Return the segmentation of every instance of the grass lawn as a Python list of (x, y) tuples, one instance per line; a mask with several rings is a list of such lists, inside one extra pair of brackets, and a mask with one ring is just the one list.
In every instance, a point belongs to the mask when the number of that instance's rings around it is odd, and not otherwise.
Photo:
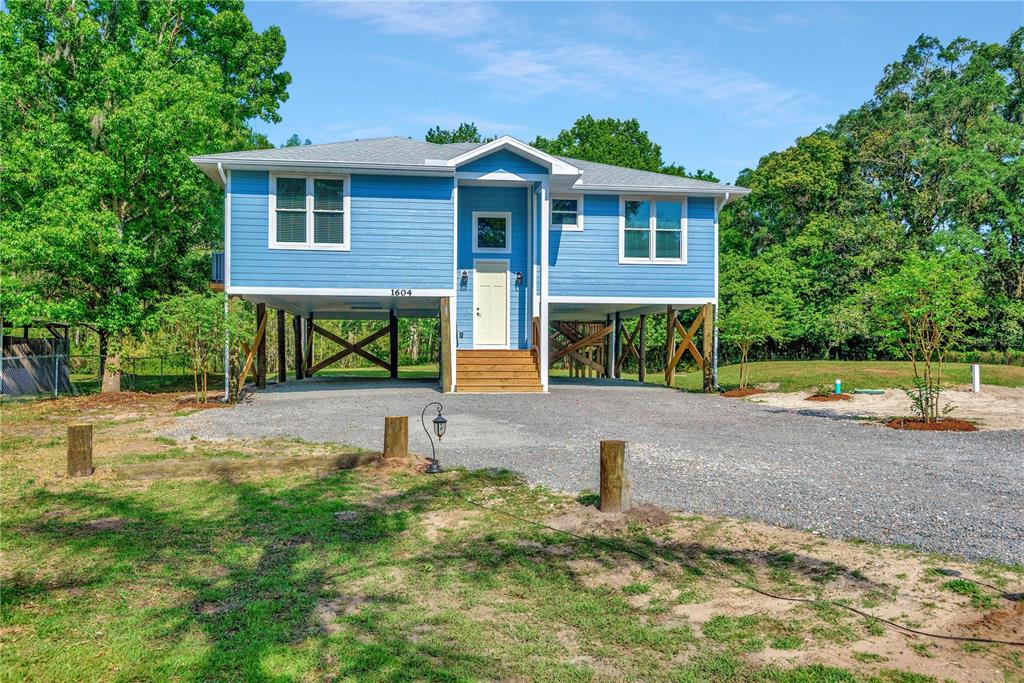
[[(528, 485), (505, 472), (450, 472), (433, 478), (404, 469), (363, 469), (332, 474), (136, 482), (111, 479), (108, 465), (151, 460), (298, 454), (331, 448), (292, 440), (176, 443), (154, 434), (178, 413), (179, 397), (128, 395), (3, 405), (0, 666), (1, 680), (197, 680), (298, 681), (508, 680), (601, 681), (623, 680), (832, 682), (875, 681), (906, 683), (959, 678), (963, 671), (1009, 678), (1024, 676), (1024, 650), (905, 636), (833, 605), (835, 599), (915, 628), (1010, 638), (1014, 607), (999, 592), (1024, 590), (1024, 568), (972, 564), (734, 520), (647, 510), (630, 517), (600, 515), (590, 494), (575, 498)], [(75, 480), (62, 476), (65, 424), (85, 419), (96, 428), (95, 476)], [(788, 602), (759, 595), (750, 586), (810, 601)], [(954, 568), (963, 576), (952, 581), (937, 569)], [(542, 528), (505, 513), (557, 527)]]
[[(845, 391), (856, 388), (877, 389), (912, 387), (913, 370), (910, 362), (894, 361), (757, 361), (750, 364), (750, 384), (778, 384), (777, 391), (790, 392), (812, 388), (819, 384), (831, 387), (837, 377), (841, 379)], [(982, 383), (1008, 387), (1024, 387), (1024, 366), (982, 365)], [(970, 364), (950, 363), (944, 365), (944, 376), (948, 385), (970, 385)], [(692, 391), (701, 391), (703, 378), (701, 371), (676, 374), (676, 387)], [(718, 374), (719, 384), (727, 389), (739, 386), (739, 365), (720, 366)], [(664, 382), (662, 373), (647, 373), (647, 383), (660, 384)], [(622, 373), (625, 379), (637, 379), (636, 374)], [(567, 376), (563, 369), (555, 369), (552, 374)]]

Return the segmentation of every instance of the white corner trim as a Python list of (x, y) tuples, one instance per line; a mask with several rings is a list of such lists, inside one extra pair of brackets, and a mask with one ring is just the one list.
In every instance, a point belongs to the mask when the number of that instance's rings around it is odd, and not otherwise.
[[(493, 254), (511, 254), (512, 244), (512, 212), (484, 211), (474, 211), (471, 216), (472, 226), (472, 242), (474, 253)], [(478, 218), (504, 218), (506, 222), (505, 246), (503, 248), (483, 247), (479, 246), (478, 235)]]
[(513, 150), (524, 156), (540, 161), (549, 167), (552, 174), (578, 176), (582, 172), (579, 168), (572, 165), (510, 136), (503, 136), (451, 159), (445, 163), (449, 166), (458, 166), (503, 149)]
[[(268, 223), (268, 249), (314, 251), (351, 251), (351, 245), (351, 180), (349, 175), (334, 175), (274, 172), (269, 174), (268, 203), (269, 218)], [(278, 177), (304, 178), (306, 182), (306, 205), (305, 209), (306, 229), (306, 241), (302, 243), (278, 242), (276, 236), (276, 181)], [(314, 183), (316, 179), (335, 180), (343, 180), (343, 232), (341, 244), (323, 244), (314, 242)]]
[(564, 199), (577, 201), (577, 222), (575, 227), (565, 227), (551, 223), (551, 229), (563, 232), (584, 232), (584, 213), (585, 199), (583, 194), (552, 194), (551, 199), (552, 213), (554, 200)]
[[(512, 297), (510, 275), (510, 259), (473, 258), (473, 297), (470, 311), (472, 320), (473, 349), (511, 349), (511, 301)], [(505, 265), (506, 294), (505, 301), (506, 343), (502, 345), (479, 345), (477, 336), (476, 313), (477, 301), (478, 267), (480, 263), (500, 263)]]
[(231, 172), (229, 168), (226, 174), (225, 181), (224, 216), (225, 235), (224, 242), (224, 284), (225, 290), (230, 286), (231, 280), (231, 214), (232, 210), (231, 193)]
[[(619, 195), (619, 203), (618, 222), (619, 264), (640, 265), (686, 265), (688, 254), (688, 197), (684, 196), (672, 198), (672, 201), (681, 203), (680, 238), (680, 258), (658, 258), (654, 256), (656, 245), (656, 205), (659, 198), (645, 195)], [(649, 254), (648, 258), (626, 257), (624, 244), (625, 228), (625, 201), (647, 201), (650, 205), (650, 211), (648, 219), (649, 241)]]
[[(456, 289), (382, 288), (322, 288), (247, 286), (230, 287), (226, 286), (224, 290), (231, 294), (243, 296), (248, 295), (252, 296), (263, 295), (287, 296), (291, 295), (300, 296), (363, 297), (427, 298), (444, 297), (453, 297)], [(397, 291), (409, 292), (407, 294), (396, 294)]]

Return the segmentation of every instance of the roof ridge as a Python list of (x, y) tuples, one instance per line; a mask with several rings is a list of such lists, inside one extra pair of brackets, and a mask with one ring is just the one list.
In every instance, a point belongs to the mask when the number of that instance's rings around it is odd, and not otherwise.
[(681, 178), (692, 182), (716, 186), (725, 185), (733, 187), (739, 187), (732, 183), (718, 182), (710, 181), (681, 175), (665, 173), (657, 171), (650, 171), (646, 169), (640, 169), (594, 161), (557, 155), (553, 155), (558, 158), (571, 163), (581, 162), (585, 164), (593, 164), (619, 170), (624, 170), (655, 175), (670, 178)]

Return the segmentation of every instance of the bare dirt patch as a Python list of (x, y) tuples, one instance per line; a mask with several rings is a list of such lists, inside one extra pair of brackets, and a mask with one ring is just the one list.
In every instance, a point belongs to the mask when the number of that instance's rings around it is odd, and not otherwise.
[(735, 397), (740, 398), (754, 395), (767, 393), (765, 390), (756, 388), (747, 388), (745, 389), (734, 389), (723, 392), (721, 395), (727, 397)]
[(853, 396), (849, 394), (836, 394), (813, 394), (807, 397), (803, 400), (817, 402), (825, 402), (848, 401), (853, 400)]
[(939, 420), (935, 422), (928, 422), (915, 418), (897, 418), (889, 421), (885, 424), (890, 428), (902, 430), (929, 431), (944, 431), (967, 432), (979, 431), (977, 426), (970, 422), (962, 420), (948, 418)]
[[(982, 430), (1024, 430), (1024, 388), (1013, 388), (982, 384), (982, 391), (978, 393), (971, 392), (965, 388), (954, 388), (943, 392), (941, 402), (953, 405), (952, 418), (973, 423)], [(814, 409), (852, 417), (887, 421), (896, 416), (909, 414), (910, 402), (903, 389), (886, 389), (883, 394), (853, 394), (851, 399), (821, 403)], [(812, 392), (767, 393), (752, 400), (773, 407), (796, 411), (808, 410), (807, 401)]]

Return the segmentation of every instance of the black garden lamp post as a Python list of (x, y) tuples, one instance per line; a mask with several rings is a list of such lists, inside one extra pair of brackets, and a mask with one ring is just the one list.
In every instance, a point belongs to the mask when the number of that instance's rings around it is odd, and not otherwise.
[(433, 437), (427, 428), (425, 422), (425, 415), (427, 410), (432, 406), (436, 406), (437, 410), (437, 414), (432, 421), (433, 429), (439, 445), (442, 438), (446, 431), (447, 420), (442, 415), (443, 405), (438, 402), (431, 402), (426, 405), (421, 414), (421, 423), (431, 445), (432, 455), (425, 470), (426, 473), (433, 474), (443, 472), (437, 458)]

